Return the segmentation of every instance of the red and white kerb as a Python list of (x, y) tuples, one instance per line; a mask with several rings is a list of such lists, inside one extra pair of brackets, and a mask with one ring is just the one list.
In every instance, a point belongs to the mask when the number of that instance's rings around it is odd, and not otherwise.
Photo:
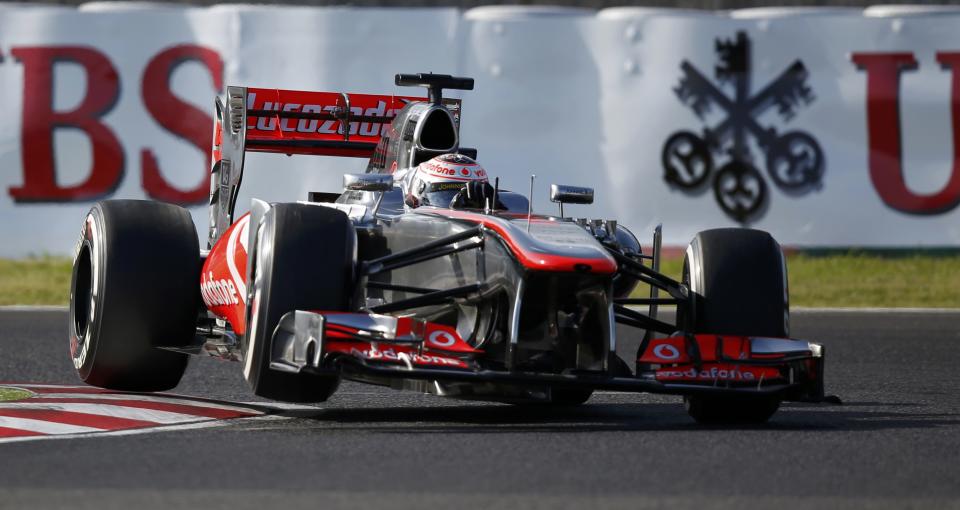
[(45, 438), (54, 436), (114, 432), (184, 425), (263, 415), (263, 411), (247, 406), (216, 402), (169, 394), (120, 393), (88, 386), (28, 384), (10, 384), (5, 386), (31, 391), (32, 396), (23, 400), (0, 402), (0, 442)]

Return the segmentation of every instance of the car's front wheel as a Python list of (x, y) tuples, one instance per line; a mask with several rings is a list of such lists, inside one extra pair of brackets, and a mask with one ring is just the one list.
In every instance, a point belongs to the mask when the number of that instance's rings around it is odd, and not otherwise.
[[(741, 228), (726, 228), (709, 230), (698, 233), (687, 249), (683, 267), (683, 280), (694, 294), (695, 304), (693, 310), (682, 311), (678, 322), (698, 333), (777, 337), (789, 337), (789, 306), (786, 264), (781, 247), (768, 232)], [(746, 396), (692, 395), (685, 398), (686, 410), (699, 423), (764, 423), (777, 411), (781, 399), (777, 396)]]
[(260, 222), (254, 247), (251, 281), (249, 288), (250, 315), (244, 342), (244, 375), (256, 395), (271, 399), (292, 402), (323, 402), (338, 388), (338, 376), (280, 372), (270, 368), (272, 336), (283, 315), (293, 310), (346, 311), (350, 309), (355, 283), (356, 233), (348, 217), (341, 211), (321, 206), (293, 203), (280, 203), (271, 207)]

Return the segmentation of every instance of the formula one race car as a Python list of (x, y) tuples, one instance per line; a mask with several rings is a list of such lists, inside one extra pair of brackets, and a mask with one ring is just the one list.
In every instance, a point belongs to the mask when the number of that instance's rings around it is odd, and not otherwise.
[[(430, 74), (396, 75), (396, 85), (427, 87), (428, 98), (228, 87), (226, 97), (217, 100), (207, 249), (201, 251), (192, 217), (181, 207), (149, 201), (115, 200), (98, 202), (87, 215), (76, 250), (71, 294), (70, 349), (78, 375), (89, 384), (118, 390), (159, 391), (177, 386), (191, 353), (241, 361), (244, 377), (258, 396), (290, 402), (322, 402), (345, 379), (460, 398), (520, 403), (580, 404), (596, 389), (683, 395), (689, 413), (700, 422), (765, 422), (783, 401), (823, 401), (823, 348), (818, 343), (789, 339), (789, 311), (785, 260), (779, 245), (768, 233), (747, 229), (717, 229), (698, 233), (686, 251), (681, 282), (660, 273), (660, 229), (655, 230), (650, 254), (642, 253), (638, 238), (615, 221), (565, 218), (563, 203), (593, 203), (592, 188), (552, 185), (551, 198), (561, 208), (558, 216), (533, 214), (528, 198), (490, 184), (473, 151), (459, 144), (460, 100), (443, 99), (443, 89), (472, 90), (473, 79)], [(248, 214), (233, 218), (247, 151), (370, 158), (365, 173), (345, 175), (343, 193), (312, 192), (304, 202), (270, 203), (254, 200)], [(628, 363), (616, 353), (618, 324), (643, 334), (636, 357)], [(660, 320), (658, 306), (676, 307), (675, 323)], [(650, 286), (649, 297), (631, 297), (638, 285)]]

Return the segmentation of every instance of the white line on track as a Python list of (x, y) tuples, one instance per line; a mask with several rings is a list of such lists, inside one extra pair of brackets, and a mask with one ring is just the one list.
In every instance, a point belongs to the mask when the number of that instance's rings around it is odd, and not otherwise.
[(791, 313), (807, 313), (811, 314), (828, 313), (847, 313), (880, 314), (894, 313), (901, 314), (955, 314), (960, 315), (960, 308), (935, 308), (913, 307), (904, 307), (900, 308), (892, 307), (791, 307)]
[[(263, 408), (264, 407), (283, 411), (288, 410), (320, 410), (324, 408), (314, 406), (282, 402), (262, 401), (250, 401), (237, 403), (246, 406), (255, 406)], [(337, 396), (350, 395), (355, 393), (344, 393), (336, 392)]]
[(65, 312), (69, 310), (68, 306), (54, 305), (4, 305), (0, 307), (0, 311), (7, 312), (7, 311), (20, 312), (50, 312), (52, 311)]
[(88, 385), (72, 385), (50, 384), (35, 384), (31, 383), (27, 384), (21, 383), (12, 383), (3, 385), (7, 386), (16, 387), (22, 389), (39, 388), (37, 389), (50, 388), (85, 389), (96, 390), (96, 388)]
[[(791, 313), (804, 314), (829, 314), (833, 313), (856, 314), (887, 314), (891, 313), (902, 314), (941, 314), (948, 315), (955, 314), (960, 315), (960, 308), (915, 307), (806, 307), (790, 306)], [(637, 311), (644, 312), (648, 309), (646, 306), (636, 305), (632, 305), (627, 307)], [(661, 309), (661, 313), (666, 313), (670, 314), (674, 313), (672, 309), (664, 310)]]

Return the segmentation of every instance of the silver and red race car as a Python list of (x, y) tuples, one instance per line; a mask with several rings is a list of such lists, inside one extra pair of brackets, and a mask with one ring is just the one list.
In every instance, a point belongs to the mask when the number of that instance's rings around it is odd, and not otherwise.
[[(593, 189), (553, 185), (550, 199), (561, 204), (559, 216), (533, 214), (527, 197), (492, 186), (463, 186), (451, 204), (412, 204), (393, 177), (445, 154), (477, 155), (459, 144), (460, 100), (443, 99), (443, 89), (473, 89), (473, 79), (430, 74), (396, 75), (396, 85), (427, 87), (428, 98), (229, 87), (217, 100), (207, 249), (200, 250), (194, 223), (185, 208), (151, 201), (111, 200), (97, 203), (86, 217), (76, 251), (71, 292), (70, 350), (78, 375), (89, 384), (118, 390), (159, 391), (177, 386), (191, 353), (239, 361), (253, 392), (266, 398), (295, 402), (324, 402), (344, 379), (461, 398), (522, 403), (580, 404), (596, 390), (681, 394), (692, 417), (701, 422), (764, 422), (785, 401), (823, 401), (823, 346), (789, 338), (789, 307), (785, 260), (778, 243), (765, 231), (719, 228), (699, 233), (687, 248), (680, 282), (660, 273), (660, 228), (654, 233), (651, 253), (642, 253), (638, 239), (618, 222), (564, 217), (563, 203), (592, 203)], [(272, 203), (254, 200), (247, 214), (234, 218), (246, 151), (370, 158), (365, 173), (345, 175), (343, 193), (308, 193), (304, 202)], [(635, 359), (624, 360), (617, 352), (618, 324), (641, 337)], [(657, 307), (676, 307), (674, 322), (661, 320)], [(650, 287), (649, 297), (631, 298), (639, 284)]]

